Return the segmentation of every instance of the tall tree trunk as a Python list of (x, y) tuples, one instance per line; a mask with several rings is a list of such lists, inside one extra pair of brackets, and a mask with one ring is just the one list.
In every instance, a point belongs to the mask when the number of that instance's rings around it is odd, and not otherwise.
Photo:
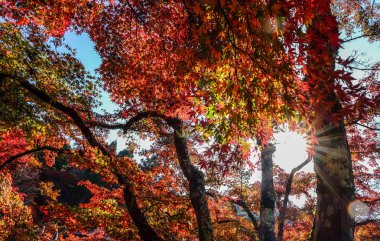
[(330, 124), (323, 127), (327, 130), (318, 136), (319, 144), (316, 148), (315, 171), (317, 174), (317, 205), (314, 235), (313, 241), (353, 241), (354, 221), (349, 212), (349, 205), (354, 199), (354, 184), (352, 166), (348, 144), (346, 138), (345, 128), (342, 122), (336, 124)]
[(260, 241), (276, 241), (274, 230), (275, 222), (274, 214), (275, 208), (275, 203), (276, 195), (274, 191), (273, 178), (273, 161), (272, 156), (275, 151), (275, 147), (271, 144), (263, 147), (261, 154), (262, 179), (261, 184), (261, 195), (260, 218), (259, 232), (260, 234)]
[(208, 207), (206, 192), (205, 187), (205, 183), (204, 174), (196, 167), (192, 163), (190, 159), (187, 143), (187, 139), (183, 129), (182, 123), (178, 120), (175, 120), (168, 123), (173, 127), (174, 131), (174, 140), (177, 154), (180, 166), (186, 178), (189, 182), (190, 199), (193, 207), (195, 211), (198, 224), (199, 238), (200, 241), (210, 241), (214, 240), (213, 233), (213, 229), (211, 221), (210, 214)]
[(313, 241), (352, 241), (354, 222), (350, 216), (348, 211), (350, 202), (354, 201), (354, 182), (351, 158), (345, 130), (343, 117), (339, 114), (341, 106), (334, 90), (335, 78), (335, 62), (339, 47), (338, 40), (339, 33), (336, 18), (331, 12), (330, 1), (320, 0), (313, 8), (315, 15), (307, 31), (309, 41), (308, 58), (308, 75), (307, 79), (310, 83), (313, 95), (317, 96), (322, 100), (313, 105), (316, 116), (314, 126), (319, 144), (315, 146), (315, 153), (314, 168), (317, 175), (317, 206), (313, 236)]

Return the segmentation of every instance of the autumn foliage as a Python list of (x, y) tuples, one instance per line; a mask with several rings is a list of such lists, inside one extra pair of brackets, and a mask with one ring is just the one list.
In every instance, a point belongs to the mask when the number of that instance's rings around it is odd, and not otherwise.
[[(3, 0), (0, 6), (0, 240), (205, 240), (242, 240), (279, 241), (283, 240), (344, 241), (380, 239), (379, 140), (380, 96), (379, 63), (361, 60), (360, 55), (344, 56), (341, 52), (351, 41), (363, 40), (377, 42), (380, 35), (379, 21), (380, 5), (376, 1), (312, 0), (229, 1), (223, 0), (185, 1), (115, 1), (95, 0), (23, 1)], [(272, 154), (276, 154), (274, 134), (286, 129), (307, 137), (308, 158), (289, 174), (272, 160)], [(100, 67), (92, 74), (76, 56), (76, 50), (65, 44), (65, 34), (71, 32), (88, 36), (101, 60)], [(104, 91), (116, 107), (116, 111), (101, 110)], [(315, 173), (303, 172), (302, 168), (310, 162), (314, 163)], [(116, 130), (121, 139), (109, 144), (108, 137)], [(119, 151), (121, 142), (125, 143), (125, 149)]]

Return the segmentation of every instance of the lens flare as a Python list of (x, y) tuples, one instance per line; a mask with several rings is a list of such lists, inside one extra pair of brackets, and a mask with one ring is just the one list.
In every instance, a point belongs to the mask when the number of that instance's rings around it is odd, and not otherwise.
[(348, 205), (348, 211), (350, 215), (356, 222), (360, 222), (366, 220), (368, 217), (369, 211), (369, 207), (364, 203), (360, 201), (356, 200), (355, 200)]

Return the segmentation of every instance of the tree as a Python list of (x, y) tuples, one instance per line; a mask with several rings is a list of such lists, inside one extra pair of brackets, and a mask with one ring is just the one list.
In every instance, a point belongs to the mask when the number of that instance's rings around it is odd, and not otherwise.
[[(316, 151), (315, 168), (317, 175), (317, 208), (315, 220), (314, 240), (353, 240), (353, 231), (354, 221), (349, 212), (349, 205), (354, 199), (355, 188), (352, 167), (351, 156), (347, 140), (343, 117), (340, 113), (341, 106), (337, 97), (334, 91), (334, 85), (336, 80), (335, 73), (335, 60), (339, 45), (337, 22), (331, 12), (330, 7), (330, 3), (326, 1), (325, 5), (320, 4), (316, 9), (315, 17), (312, 20), (307, 33), (310, 40), (308, 54), (308, 76), (306, 77), (312, 89), (318, 89), (315, 94), (319, 95), (322, 101), (315, 104), (316, 115), (315, 128), (319, 143), (315, 147)], [(321, 26), (328, 22), (328, 28)], [(328, 108), (324, 107), (325, 103), (329, 103)], [(325, 56), (321, 60), (320, 56)], [(318, 80), (318, 78), (323, 78), (323, 80)]]
[[(353, 240), (353, 218), (349, 213), (349, 207), (354, 198), (354, 181), (350, 151), (348, 145), (344, 119), (348, 117), (347, 113), (354, 113), (355, 104), (352, 104), (352, 92), (346, 90), (363, 86), (359, 84), (353, 88), (353, 77), (341, 70), (336, 70), (336, 63), (339, 63), (338, 52), (340, 45), (338, 23), (331, 11), (329, 2), (314, 4), (305, 10), (305, 23), (307, 28), (305, 41), (306, 57), (306, 81), (310, 87), (311, 96), (317, 96), (318, 100), (311, 103), (314, 110), (316, 119), (313, 125), (318, 141), (316, 148), (315, 170), (317, 174), (317, 188), (318, 198), (314, 234), (313, 240)], [(372, 108), (374, 101), (373, 96), (362, 96), (359, 100), (363, 108)], [(350, 87), (345, 88), (345, 84)]]
[[(64, 80), (67, 74), (67, 80), (79, 84), (79, 91), (83, 81), (74, 82), (76, 77), (80, 80), (85, 72), (69, 75), (77, 70), (72, 67), (82, 67), (77, 61), (77, 66), (70, 66), (73, 62), (70, 55), (63, 54), (63, 57), (67, 57), (70, 61), (64, 62), (59, 53), (50, 51), (49, 47), (42, 42), (29, 42), (28, 39), (22, 37), (19, 31), (5, 25), (3, 29), (3, 46), (7, 46), (6, 43), (12, 44), (17, 43), (13, 49), (4, 50), (5, 52), (3, 56), (7, 56), (8, 60), (1, 62), (6, 66), (2, 66), (1, 79), (1, 83), (10, 83), (20, 86), (39, 103), (49, 108), (43, 110), (45, 111), (51, 108), (55, 111), (61, 112), (68, 117), (68, 121), (73, 123), (81, 132), (91, 147), (97, 148), (101, 154), (112, 161), (113, 157), (107, 149), (98, 140), (77, 111), (69, 105), (78, 105), (80, 101), (74, 101), (70, 104), (70, 99), (73, 95), (65, 98), (59, 94), (66, 94), (66, 92), (60, 92), (57, 97), (57, 92), (47, 93), (29, 81), (30, 78), (39, 85), (50, 84), (50, 87), (54, 86), (54, 80), (59, 82)], [(120, 172), (116, 171), (116, 165), (111, 170), (119, 184), (123, 186), (124, 200), (128, 210), (139, 230), (140, 235), (143, 239), (150, 240), (162, 240), (156, 233), (148, 223), (137, 203), (136, 198), (132, 190), (131, 182), (124, 176)], [(33, 41), (36, 33), (36, 30), (29, 36)], [(57, 61), (56, 71), (52, 66), (55, 67), (54, 61)], [(65, 64), (69, 64), (68, 68), (64, 69)], [(75, 108), (87, 110), (79, 106)], [(17, 40), (11, 43), (12, 38)], [(50, 143), (55, 139), (49, 139)], [(49, 68), (44, 69), (47, 65)], [(61, 102), (60, 98), (64, 99)], [(95, 149), (92, 150), (96, 153)]]
[[(143, 240), (162, 239), (149, 222), (138, 201), (145, 196), (133, 187), (144, 179), (136, 163), (127, 158), (118, 158), (106, 148), (102, 139), (102, 129), (136, 130), (140, 134), (147, 130), (151, 132), (149, 136), (156, 140), (168, 140), (160, 149), (172, 163), (174, 150), (182, 172), (188, 183), (189, 196), (197, 219), (200, 240), (213, 240), (212, 215), (206, 190), (207, 179), (199, 168), (217, 168), (216, 177), (225, 175), (232, 168), (246, 162), (252, 154), (250, 142), (253, 137), (262, 140), (265, 147), (271, 137), (274, 129), (285, 123), (310, 135), (314, 149), (317, 178), (317, 209), (313, 232), (313, 240), (353, 240), (353, 220), (346, 208), (354, 199), (354, 181), (345, 125), (354, 124), (377, 130), (376, 124), (366, 125), (365, 120), (373, 123), (378, 115), (379, 101), (376, 66), (368, 77), (357, 81), (352, 78), (348, 70), (352, 69), (353, 60), (338, 58), (338, 50), (343, 42), (339, 38), (339, 28), (352, 25), (363, 27), (364, 35), (376, 39), (375, 4), (367, 1), (351, 6), (349, 1), (337, 1), (333, 6), (338, 10), (334, 15), (329, 1), (281, 1), (127, 1), (117, 2), (89, 1), (30, 2), (24, 4), (6, 0), (0, 13), (6, 21), (13, 21), (18, 25), (37, 24), (41, 27), (32, 27), (29, 39), (34, 47), (28, 47), (27, 41), (12, 41), (5, 39), (2, 48), (4, 59), (1, 80), (9, 90), (0, 107), (9, 113), (4, 118), (4, 126), (8, 127), (17, 116), (23, 117), (22, 130), (35, 129), (27, 120), (45, 118), (39, 125), (51, 124), (57, 134), (64, 128), (54, 123), (69, 124), (76, 130), (65, 132), (86, 149), (84, 157), (93, 160), (88, 163), (80, 163), (111, 177), (123, 187), (125, 204)], [(76, 93), (71, 88), (83, 89), (75, 74), (82, 70), (70, 54), (65, 58), (46, 47), (47, 36), (62, 36), (68, 28), (89, 34), (103, 60), (100, 68), (101, 80), (113, 100), (120, 106), (120, 113), (103, 117), (92, 112), (95, 103), (89, 92)], [(272, 215), (274, 210), (273, 189), (262, 190), (262, 213), (266, 207)], [(263, 162), (263, 187), (273, 186), (270, 162)], [(274, 240), (274, 215), (267, 227), (262, 214), (261, 231), (268, 227), (270, 235), (265, 240)], [(47, 141), (62, 145), (66, 140), (63, 135), (45, 135), (41, 135)], [(200, 156), (193, 147), (206, 145), (205, 157), (198, 161), (195, 157)], [(359, 140), (360, 130), (350, 128), (353, 134), (350, 141)], [(58, 88), (62, 80), (68, 80), (67, 88)], [(36, 58), (41, 50), (49, 59)], [(19, 105), (29, 112), (12, 111)], [(370, 144), (370, 155), (378, 147)], [(363, 173), (357, 180), (367, 179)], [(311, 214), (305, 214), (305, 220), (309, 220)], [(46, 35), (39, 34), (37, 29), (44, 31)], [(53, 72), (48, 68), (53, 61)], [(125, 174), (125, 165), (131, 174)], [(85, 82), (84, 86), (91, 86), (91, 82)], [(286, 196), (282, 207), (286, 209)], [(369, 88), (370, 94), (364, 93)]]

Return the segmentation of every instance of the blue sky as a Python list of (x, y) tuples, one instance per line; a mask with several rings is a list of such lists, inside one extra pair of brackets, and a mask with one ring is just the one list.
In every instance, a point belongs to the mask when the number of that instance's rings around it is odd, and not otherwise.
[[(64, 37), (64, 43), (68, 45), (72, 48), (76, 50), (77, 53), (76, 56), (82, 63), (85, 67), (87, 71), (94, 75), (96, 69), (100, 67), (101, 62), (101, 58), (95, 50), (94, 44), (91, 40), (87, 34), (78, 35), (73, 32), (67, 32)], [(103, 91), (101, 101), (102, 107), (95, 111), (101, 112), (101, 109), (105, 109), (107, 112), (111, 113), (118, 108), (110, 99), (108, 93)]]

